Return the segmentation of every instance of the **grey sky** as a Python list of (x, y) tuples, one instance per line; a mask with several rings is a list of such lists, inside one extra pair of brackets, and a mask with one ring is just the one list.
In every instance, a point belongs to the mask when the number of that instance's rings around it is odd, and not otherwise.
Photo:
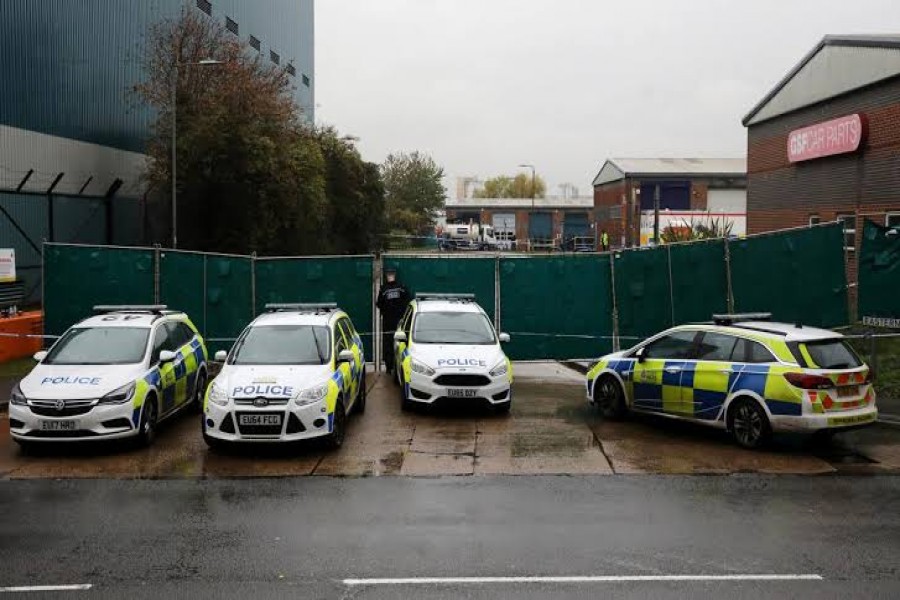
[(426, 150), (445, 167), (450, 186), (457, 175), (515, 173), (518, 163), (533, 162), (555, 192), (558, 184), (570, 181), (585, 195), (602, 161), (609, 156), (744, 156), (746, 140), (741, 118), (823, 35), (831, 33), (884, 33), (900, 31), (900, 3), (894, 0), (544, 0), (318, 0), (316, 32), (318, 120), (361, 138), (359, 146), (366, 159), (379, 162), (391, 151)]

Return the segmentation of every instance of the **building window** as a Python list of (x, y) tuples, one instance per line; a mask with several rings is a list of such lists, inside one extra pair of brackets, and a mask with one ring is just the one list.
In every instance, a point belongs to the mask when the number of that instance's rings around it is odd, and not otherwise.
[(196, 4), (199, 9), (208, 15), (211, 15), (212, 11), (212, 4), (207, 0), (197, 0)]
[(888, 213), (885, 217), (885, 226), (889, 228), (900, 228), (900, 213)]
[(293, 64), (288, 64), (286, 68), (287, 73), (292, 76), (296, 76), (296, 70)]
[(261, 43), (259, 39), (254, 36), (251, 35), (249, 38), (249, 45), (254, 49), (257, 51), (261, 51)]
[(277, 65), (278, 64), (280, 64), (280, 55), (275, 52), (270, 50), (270, 60)]
[(809, 216), (809, 226), (813, 226), (817, 225), (821, 223), (821, 218), (818, 214), (814, 214)]
[(226, 16), (226, 29), (230, 32), (236, 35), (240, 34), (239, 33), (239, 27), (237, 22), (230, 18)]
[(845, 250), (855, 251), (856, 227), (856, 217), (852, 214), (838, 214), (835, 219), (843, 224), (844, 242)]
[(306, 87), (310, 87), (311, 83), (310, 79), (305, 73), (302, 77), (302, 81), (303, 83)]

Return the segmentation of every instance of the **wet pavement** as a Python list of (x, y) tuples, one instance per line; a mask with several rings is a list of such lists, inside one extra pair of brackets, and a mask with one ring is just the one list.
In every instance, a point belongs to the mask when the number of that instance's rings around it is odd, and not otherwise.
[(306, 478), (148, 481), (130, 480), (0, 481), (0, 591), (4, 586), (91, 585), (90, 590), (53, 597), (116, 598), (444, 598), (811, 598), (900, 598), (899, 477), (818, 477), (739, 475), (730, 477), (608, 476)]
[(7, 416), (0, 413), (0, 479), (58, 478), (200, 478), (318, 476), (402, 476), (581, 474), (721, 474), (744, 473), (801, 474), (900, 472), (900, 429), (880, 426), (841, 436), (831, 443), (820, 447), (801, 437), (781, 436), (766, 451), (752, 452), (737, 448), (722, 431), (658, 418), (634, 417), (623, 422), (603, 422), (584, 399), (583, 377), (563, 365), (549, 364), (517, 364), (512, 414), (500, 416), (480, 408), (402, 413), (396, 387), (387, 377), (373, 378), (366, 414), (352, 416), (345, 445), (339, 452), (329, 452), (314, 443), (288, 447), (243, 446), (226, 453), (210, 452), (202, 440), (197, 416), (179, 417), (161, 431), (153, 448), (133, 451), (122, 444), (66, 445), (33, 455), (23, 455), (9, 437)]

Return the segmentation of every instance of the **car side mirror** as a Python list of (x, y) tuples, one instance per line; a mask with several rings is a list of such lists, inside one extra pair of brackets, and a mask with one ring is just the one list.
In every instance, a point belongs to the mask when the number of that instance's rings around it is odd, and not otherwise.
[(499, 339), (500, 343), (509, 343), (511, 339), (509, 334), (507, 333), (500, 333), (499, 335)]
[(167, 350), (162, 350), (159, 355), (159, 363), (163, 364), (174, 362), (177, 356), (175, 352)]
[(225, 362), (227, 359), (227, 351), (221, 350), (220, 350), (215, 353), (214, 357), (215, 361), (220, 362)]
[(350, 350), (342, 350), (338, 355), (338, 363), (349, 363), (354, 361), (354, 353)]
[(405, 332), (401, 331), (398, 331), (394, 333), (394, 337), (393, 338), (395, 342), (406, 342), (407, 340), (407, 336)]
[(41, 362), (47, 357), (48, 353), (47, 351), (38, 351), (33, 355), (33, 359), (37, 362), (39, 363)]
[(646, 361), (646, 347), (642, 347), (635, 352), (635, 356), (640, 364)]

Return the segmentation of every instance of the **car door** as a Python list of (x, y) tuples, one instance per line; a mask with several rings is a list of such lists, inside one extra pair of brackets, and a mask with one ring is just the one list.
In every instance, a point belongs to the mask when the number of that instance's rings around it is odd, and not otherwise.
[(407, 337), (407, 342), (395, 342), (393, 343), (395, 359), (394, 365), (398, 372), (403, 359), (403, 354), (410, 342), (410, 331), (412, 319), (414, 313), (413, 306), (410, 304), (399, 323), (397, 331), (402, 331), (406, 333)]
[(687, 363), (692, 357), (698, 332), (691, 330), (683, 330), (666, 334), (642, 347), (642, 355), (634, 366), (633, 381), (633, 406), (637, 409), (676, 414), (683, 414), (689, 412), (683, 403), (681, 385), (681, 375)]
[(154, 337), (151, 364), (158, 368), (160, 376), (160, 390), (161, 400), (160, 415), (164, 415), (172, 410), (177, 406), (176, 385), (177, 380), (174, 361), (164, 364), (160, 363), (160, 353), (165, 350), (172, 351), (176, 349), (173, 343), (167, 323), (159, 323), (154, 332)]
[(335, 372), (339, 374), (337, 381), (345, 401), (345, 407), (348, 411), (353, 400), (353, 379), (350, 364), (341, 362), (337, 359), (342, 351), (350, 349), (350, 345), (345, 332), (345, 327), (342, 323), (344, 319), (342, 318), (336, 321), (333, 329)]
[(696, 349), (696, 360), (685, 367), (682, 374), (682, 387), (683, 401), (687, 404), (691, 404), (694, 417), (701, 420), (717, 420), (728, 394), (733, 379), (732, 375), (740, 371), (740, 365), (734, 366), (735, 357), (739, 352), (743, 357), (743, 339), (732, 335), (716, 332), (704, 332), (698, 341)]
[(171, 321), (166, 324), (176, 357), (173, 364), (176, 382), (176, 406), (180, 406), (189, 401), (194, 389), (194, 384), (198, 370), (198, 364), (191, 345), (194, 333), (187, 325), (179, 321)]
[(360, 381), (360, 349), (356, 342), (349, 319), (347, 318), (341, 318), (336, 325), (336, 330), (339, 330), (344, 340), (344, 347), (352, 352), (354, 357), (352, 362), (340, 365), (344, 377), (345, 395), (348, 398), (357, 399)]

